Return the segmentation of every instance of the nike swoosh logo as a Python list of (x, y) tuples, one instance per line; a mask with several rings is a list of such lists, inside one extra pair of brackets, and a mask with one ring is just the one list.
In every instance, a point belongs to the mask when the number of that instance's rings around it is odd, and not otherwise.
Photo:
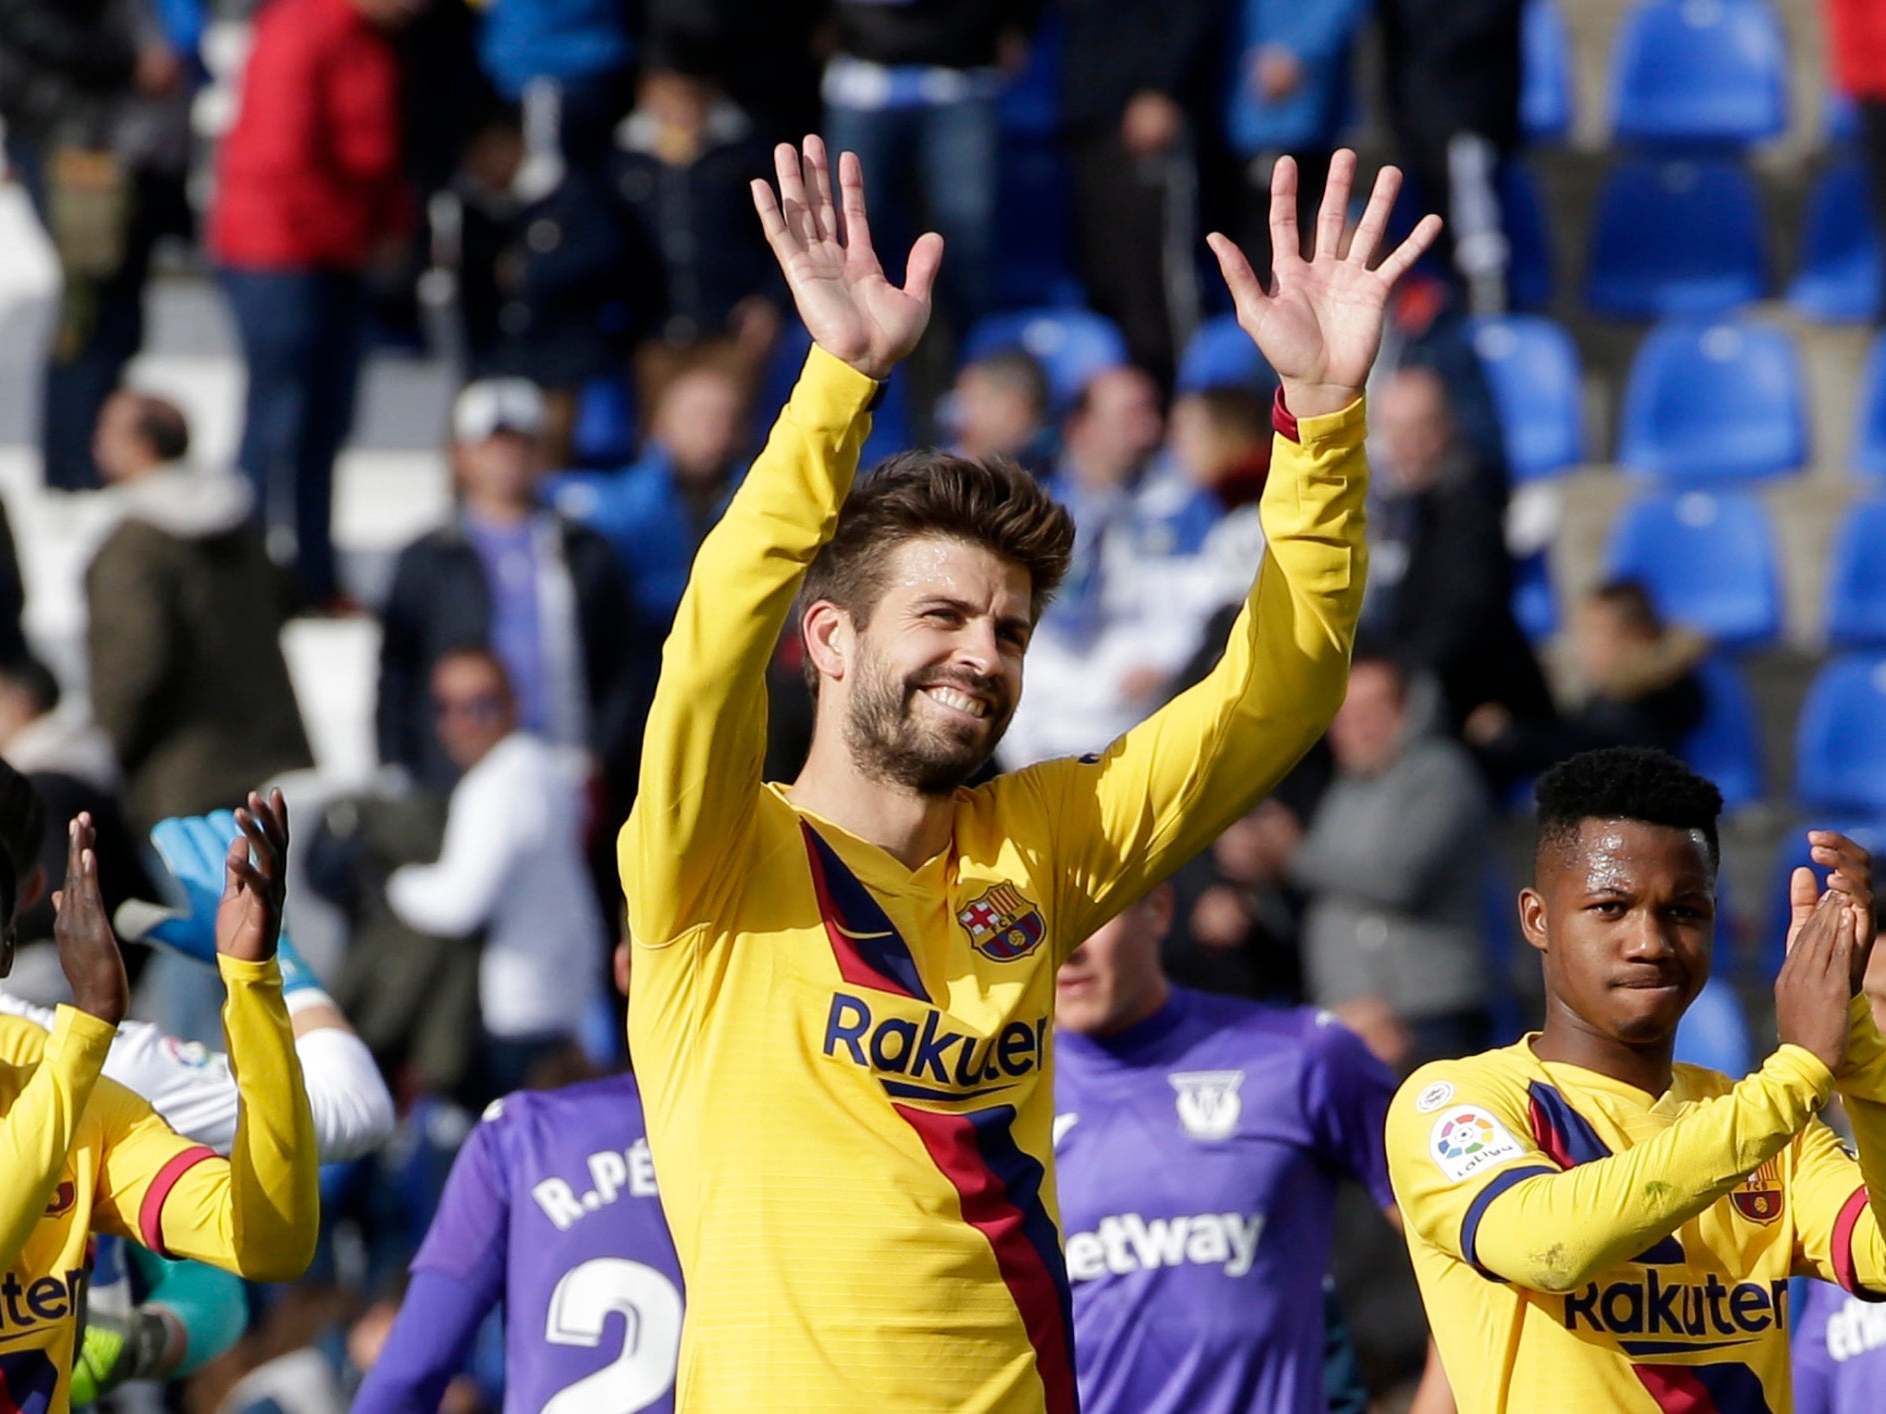
[(872, 932), (861, 932), (850, 930), (835, 921), (831, 921), (829, 925), (846, 938), (856, 941), (866, 941), (897, 936), (893, 930), (883, 930)]

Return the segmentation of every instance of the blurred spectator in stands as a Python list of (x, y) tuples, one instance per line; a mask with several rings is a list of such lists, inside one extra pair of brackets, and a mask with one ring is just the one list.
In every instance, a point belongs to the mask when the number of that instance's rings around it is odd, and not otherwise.
[(1410, 365), (1390, 375), (1372, 401), (1378, 503), (1372, 513), (1370, 581), (1364, 607), (1364, 626), (1394, 645), (1409, 665), (1431, 671), (1440, 681), (1450, 722), (1456, 726), (1483, 703), (1499, 703), (1519, 719), (1549, 716), (1552, 704), (1539, 666), (1511, 611), (1513, 569), (1504, 538), (1504, 502), (1500, 472), (1477, 460), (1455, 430), (1444, 383), (1432, 369)]
[(1861, 148), (1868, 171), (1876, 221), (1880, 230), (1886, 230), (1886, 7), (1873, 0), (1826, 0), (1828, 50), (1837, 87), (1854, 101), (1858, 119)]
[(1378, 10), (1383, 32), (1387, 109), (1402, 161), (1420, 195), (1420, 210), (1440, 210), (1447, 222), (1435, 249), (1438, 263), (1451, 266), (1467, 289), (1475, 312), (1500, 312), (1505, 306), (1510, 253), (1497, 186), (1499, 168), (1519, 145), (1520, 43), (1522, 0), (1381, 0)]
[[(928, 226), (941, 233), (951, 254), (942, 271), (939, 304), (957, 338), (988, 309), (993, 298), (999, 139), (997, 105), (1005, 71), (1019, 70), (1043, 0), (913, 0), (889, 5), (875, 0), (835, 0), (839, 47), (824, 73), (825, 135), (833, 153), (856, 151), (872, 203), (874, 244), (881, 250), (908, 249), (912, 233)], [(914, 184), (920, 203), (914, 212), (905, 195)], [(886, 270), (893, 282), (903, 279), (902, 270)]]
[(147, 0), (10, 0), (0, 7), (0, 119), (4, 119), (6, 156), (51, 240), (60, 268), (61, 288), (38, 410), (44, 484), (60, 490), (87, 489), (99, 484), (88, 441), (102, 407), (144, 339), (143, 292), (155, 241), (187, 214), (182, 191), (190, 147), (189, 108), (197, 70), (164, 29), (160, 11)]
[(645, 455), (633, 465), (613, 473), (580, 473), (557, 478), (549, 492), (558, 509), (605, 536), (629, 572), (635, 607), (643, 630), (658, 644), (666, 636), (700, 542), (720, 517), (745, 472), (748, 437), (746, 392), (739, 377), (725, 362), (703, 355), (677, 372), (656, 399)]
[(1053, 437), (1048, 422), (1050, 388), (1040, 364), (1022, 349), (999, 351), (966, 365), (957, 373), (949, 416), (958, 454), (974, 458), (996, 456), (1009, 457), (1039, 475), (1046, 471)]
[(1298, 222), (1306, 250), (1314, 238), (1316, 213), (1327, 179), (1329, 164), (1352, 106), (1352, 41), (1369, 8), (1366, 0), (1324, 0), (1306, 5), (1298, 0), (1238, 0), (1230, 44), (1234, 54), (1224, 108), (1225, 138), (1238, 171), (1235, 189), (1238, 240), (1261, 278), (1267, 279), (1270, 262), (1269, 195), (1275, 160), (1285, 154), (1295, 157), (1298, 170)]
[(658, 641), (637, 626), (630, 613), (631, 593), (622, 566), (602, 536), (543, 506), (538, 495), (543, 401), (535, 387), (521, 380), (488, 380), (467, 385), (455, 402), (450, 454), (458, 496), (450, 521), (407, 546), (400, 554), (383, 617), (377, 726), (381, 761), (401, 765), (424, 788), (448, 791), (459, 774), (438, 724), (429, 684), (435, 666), (448, 652), (490, 649), (504, 666), (519, 726), (549, 744), (586, 751), (610, 783), (625, 791), (632, 779), (647, 692), (651, 691)]
[(1028, 647), (1029, 691), (1003, 742), (1002, 761), (1011, 766), (1058, 755), (1100, 750), (1157, 704), (1167, 680), (1190, 652), (1169, 621), (1179, 566), (1197, 552), (1213, 514), (1194, 490), (1174, 475), (1150, 470), (1164, 430), (1158, 389), (1147, 372), (1130, 366), (1102, 371), (1085, 387), (1065, 423), (1062, 457), (1048, 487), (1073, 515), (1077, 530), (1074, 558), (1059, 595), (1038, 624)]
[(589, 380), (622, 372), (636, 336), (651, 326), (662, 295), (655, 261), (620, 208), (601, 170), (566, 161), (554, 149), (529, 151), (523, 116), (514, 108), (498, 106), (484, 116), (466, 147), (460, 193), (459, 310), (466, 337), (468, 373), (473, 378), (526, 378), (542, 391), (546, 411), (540, 435), (543, 460), (553, 466), (566, 464), (580, 391)]
[(1173, 881), (1181, 905), (1177, 924), (1162, 948), (1166, 966), (1175, 981), (1204, 990), (1289, 1003), (1303, 1000), (1299, 940), (1302, 918), (1302, 896), (1288, 885), (1288, 861), (1303, 832), (1296, 813), (1274, 797), (1228, 828), (1204, 855), (1182, 869)]
[(659, 327), (661, 341), (647, 352), (658, 356), (656, 367), (644, 369), (644, 382), (659, 385), (690, 346), (712, 339), (734, 338), (756, 367), (768, 354), (779, 327), (778, 271), (752, 213), (750, 181), (770, 172), (770, 150), (745, 112), (720, 90), (705, 70), (703, 56), (677, 42), (652, 48), (653, 67), (641, 79), (635, 108), (617, 131), (613, 168), (614, 190), (631, 214), (665, 296)]
[(1572, 619), (1570, 639), (1578, 682), (1574, 701), (1563, 714), (1541, 719), (1517, 719), (1498, 703), (1483, 704), (1466, 719), (1465, 736), (1499, 781), (1523, 780), (1578, 752), (1613, 746), (1655, 747), (1676, 755), (1704, 718), (1705, 694), (1696, 669), (1711, 649), (1707, 639), (1692, 630), (1664, 625), (1641, 582), (1611, 581), (1586, 593)]
[(313, 764), (280, 641), (290, 593), (252, 521), (252, 488), (233, 476), (196, 471), (186, 463), (190, 435), (181, 411), (164, 399), (124, 389), (106, 401), (92, 447), (119, 519), (85, 570), (90, 693), (95, 720), (110, 740), (123, 774), (126, 811), (135, 828), (146, 829), (160, 819), (233, 807), (270, 777)]
[(248, 380), (239, 464), (255, 484), (272, 554), (295, 565), (305, 603), (317, 607), (332, 604), (340, 593), (329, 523), (334, 462), (351, 429), (365, 315), (362, 273), (371, 264), (394, 264), (411, 217), (401, 170), (397, 63), (388, 33), (416, 13), (427, 0), (271, 0), (256, 16), (236, 119), (223, 141), (209, 239), (239, 331)]
[(757, 6), (750, 0), (643, 0), (650, 49), (660, 53), (681, 50), (696, 56), (704, 71), (714, 73), (731, 99), (750, 114), (761, 143), (795, 140), (820, 128), (822, 113), (819, 97), (819, 30), (829, 11), (827, 0), (772, 0)]
[(1173, 405), (1171, 443), (1174, 466), (1187, 482), (1202, 492), (1216, 511), (1216, 520), (1200, 547), (1185, 608), (1192, 625), (1181, 630), (1191, 638), (1194, 652), (1210, 642), (1214, 659), (1245, 599), (1265, 542), (1257, 507), (1268, 477), (1273, 433), (1270, 398), (1243, 386), (1217, 386), (1182, 395)]
[(1196, 230), (1197, 155), (1192, 129), (1209, 106), (1215, 59), (1212, 42), (1223, 8), (1211, 0), (1084, 0), (1066, 7), (1062, 103), (1074, 179), (1076, 235), (1080, 272), (1094, 308), (1120, 324), (1134, 362), (1150, 370), (1163, 387), (1170, 384), (1176, 348), (1197, 319)]
[(461, 776), (449, 803), (443, 846), (436, 863), (404, 865), (387, 879), (387, 899), (398, 918), (416, 930), (452, 938), (483, 934), (479, 988), (486, 1095), (493, 1098), (523, 1085), (534, 1063), (578, 1037), (587, 1014), (600, 997), (605, 928), (589, 879), (581, 841), (586, 815), (580, 788), (558, 753), (519, 725), (518, 705), (499, 657), (481, 648), (446, 653), (430, 666), (429, 692), (440, 741)]
[[(66, 824), (82, 811), (91, 813), (96, 830), (100, 886), (108, 910), (127, 899), (157, 897), (139, 862), (143, 852), (124, 821), (118, 798), (118, 771), (110, 743), (79, 711), (61, 709), (61, 690), (55, 677), (40, 661), (23, 657), (0, 665), (0, 757), (27, 778), (45, 806), (46, 827), (38, 861), (50, 882), (63, 877), (68, 846)], [(32, 907), (19, 912), (19, 933), (26, 939), (51, 938), (53, 915), (49, 886)]]
[(1346, 698), (1329, 731), (1338, 771), (1299, 843), (1289, 841), (1286, 820), (1273, 847), (1289, 853), (1288, 878), (1311, 897), (1304, 925), (1304, 959), (1311, 1000), (1333, 1010), (1364, 1037), (1385, 1061), (1405, 1071), (1428, 1060), (1464, 1054), (1485, 1046), (1489, 1027), (1486, 956), (1483, 945), (1483, 866), (1489, 847), (1490, 811), (1477, 771), (1467, 752), (1434, 729), (1431, 712), (1394, 661), (1362, 652), (1353, 664)]
[(28, 654), (22, 622), (25, 598), (19, 555), (3, 500), (0, 500), (0, 664)]
[(626, 111), (634, 93), (635, 38), (631, 26), (631, 7), (622, 0), (493, 0), (483, 8), (478, 50), (485, 71), (501, 96), (516, 105), (524, 102), (533, 89), (552, 97), (555, 109), (554, 129), (560, 136), (563, 149), (577, 165), (594, 165), (606, 151), (610, 135)]

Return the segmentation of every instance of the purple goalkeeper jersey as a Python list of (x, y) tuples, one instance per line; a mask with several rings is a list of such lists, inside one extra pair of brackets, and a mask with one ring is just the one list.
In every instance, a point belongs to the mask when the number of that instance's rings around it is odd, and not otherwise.
[(461, 1150), (424, 1243), (412, 1264), (415, 1275), (437, 1272), (502, 1299), (505, 1311), (505, 1411), (612, 1414), (671, 1410), (682, 1312), (681, 1273), (658, 1199), (639, 1096), (633, 1077), (625, 1074), (545, 1092), (519, 1092), (494, 1103)]
[(1866, 1302), (1829, 1283), (1809, 1281), (1804, 1301), (1800, 1303), (1791, 1347), (1795, 1414), (1874, 1414), (1886, 1404), (1886, 1305)]
[(1060, 1208), (1073, 1299), (1077, 1380), (1085, 1414), (1245, 1414), (1321, 1414), (1325, 1410), (1323, 1282), (1328, 1266), (1338, 1180), (1354, 1177), (1384, 1208), (1392, 1204), (1382, 1134), (1395, 1079), (1349, 1030), (1315, 1009), (1281, 1009), (1174, 988), (1170, 1002), (1152, 1017), (1112, 1037), (1058, 1033), (1055, 1134)]

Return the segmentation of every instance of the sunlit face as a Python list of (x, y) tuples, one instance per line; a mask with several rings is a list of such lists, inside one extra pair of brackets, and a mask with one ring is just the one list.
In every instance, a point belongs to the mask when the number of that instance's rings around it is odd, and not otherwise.
[(1160, 948), (1172, 920), (1173, 899), (1170, 887), (1162, 886), (1090, 935), (1059, 969), (1056, 982), (1056, 1026), (1091, 1036), (1111, 1034), (1144, 1019), (1163, 1005), (1169, 990), (1160, 962)]
[(846, 745), (863, 774), (930, 795), (945, 795), (967, 781), (990, 758), (1021, 696), (1024, 654), (1032, 631), (1031, 585), (1027, 570), (981, 547), (952, 539), (924, 537), (901, 542), (886, 552), (886, 587), (862, 629), (843, 621), (829, 623), (829, 643), (841, 676), (820, 688), (837, 692)]
[(1571, 848), (1541, 850), (1537, 884), (1520, 895), (1521, 924), (1528, 943), (1543, 954), (1549, 1002), (1598, 1034), (1636, 1046), (1668, 1038), (1709, 975), (1715, 924), (1715, 879), (1702, 833), (1626, 820), (1585, 820)]

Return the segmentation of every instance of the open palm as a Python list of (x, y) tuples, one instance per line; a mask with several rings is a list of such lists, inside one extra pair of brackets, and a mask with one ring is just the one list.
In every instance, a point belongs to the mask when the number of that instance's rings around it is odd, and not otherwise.
[(224, 857), (225, 887), (215, 921), (217, 952), (246, 961), (262, 961), (274, 956), (280, 932), (285, 896), (289, 838), (287, 810), (279, 788), (265, 802), (257, 792), (249, 794), (246, 806), (233, 815), (240, 832), (231, 840)]
[(816, 136), (807, 136), (801, 153), (786, 143), (775, 148), (778, 197), (763, 179), (752, 182), (752, 194), (768, 241), (785, 276), (801, 319), (811, 336), (826, 351), (870, 377), (881, 380), (915, 347), (930, 320), (932, 291), (942, 256), (942, 238), (932, 233), (921, 236), (910, 253), (904, 287), (889, 283), (872, 247), (860, 165), (854, 153), (841, 155), (839, 178), (843, 201), (842, 238), (824, 143)]
[(1357, 161), (1353, 152), (1345, 149), (1335, 155), (1319, 212), (1313, 257), (1303, 260), (1297, 217), (1297, 169), (1293, 158), (1279, 158), (1273, 172), (1270, 219), (1275, 287), (1266, 293), (1244, 254), (1228, 238), (1215, 233), (1208, 238), (1234, 299), (1238, 321), (1285, 384), (1287, 397), (1299, 414), (1335, 410), (1353, 399), (1363, 386), (1380, 346), (1387, 298), (1394, 285), (1432, 243), (1442, 227), (1439, 216), (1426, 215), (1406, 240), (1371, 270), (1369, 263), (1381, 242), (1402, 177), (1397, 168), (1382, 169), (1361, 219), (1345, 243), (1346, 210)]

